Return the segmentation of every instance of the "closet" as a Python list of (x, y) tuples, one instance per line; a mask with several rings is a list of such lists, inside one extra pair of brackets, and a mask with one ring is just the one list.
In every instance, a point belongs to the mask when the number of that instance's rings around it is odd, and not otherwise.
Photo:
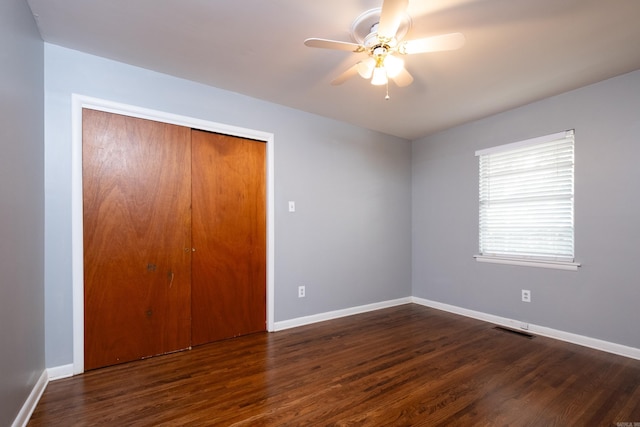
[(85, 369), (92, 369), (183, 349), (213, 341), (266, 330), (266, 143), (90, 109), (83, 109), (83, 181)]

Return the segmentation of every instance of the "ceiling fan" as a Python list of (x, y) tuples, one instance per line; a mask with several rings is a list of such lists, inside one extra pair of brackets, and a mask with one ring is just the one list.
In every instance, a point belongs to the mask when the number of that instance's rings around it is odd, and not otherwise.
[(351, 32), (354, 39), (358, 43), (331, 40), (319, 38), (309, 38), (304, 41), (305, 46), (312, 47), (348, 51), (356, 53), (366, 53), (368, 58), (360, 61), (332, 80), (331, 85), (338, 85), (357, 74), (366, 79), (370, 79), (372, 85), (388, 85), (388, 79), (392, 80), (400, 87), (407, 86), (413, 82), (413, 78), (404, 66), (404, 62), (399, 56), (405, 55), (458, 49), (464, 45), (465, 41), (464, 35), (460, 33), (452, 33), (412, 40), (404, 41), (402, 39), (411, 26), (411, 20), (406, 11), (410, 0), (384, 0), (381, 8), (371, 10), (360, 15), (352, 25)]

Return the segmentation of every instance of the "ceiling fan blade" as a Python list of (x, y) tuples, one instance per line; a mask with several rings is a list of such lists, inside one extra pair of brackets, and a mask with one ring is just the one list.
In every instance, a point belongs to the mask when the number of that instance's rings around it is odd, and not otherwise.
[(364, 47), (360, 45), (355, 43), (339, 41), (317, 38), (309, 38), (304, 41), (305, 45), (309, 47), (322, 48), (338, 50), (354, 52), (364, 52)]
[(451, 33), (403, 42), (398, 46), (397, 51), (402, 54), (409, 54), (433, 52), (459, 49), (464, 45), (465, 41), (464, 35), (460, 33)]
[(392, 80), (400, 87), (404, 87), (409, 85), (413, 82), (413, 78), (409, 72), (404, 68), (402, 68), (402, 70), (394, 77), (392, 77)]
[(331, 81), (331, 85), (339, 85), (343, 83), (350, 78), (358, 74), (359, 64), (361, 63), (356, 63), (356, 64), (352, 66), (346, 70), (341, 74)]
[(379, 38), (387, 39), (389, 40), (394, 38), (402, 20), (404, 14), (408, 6), (409, 0), (384, 0), (381, 10), (379, 23), (377, 32)]

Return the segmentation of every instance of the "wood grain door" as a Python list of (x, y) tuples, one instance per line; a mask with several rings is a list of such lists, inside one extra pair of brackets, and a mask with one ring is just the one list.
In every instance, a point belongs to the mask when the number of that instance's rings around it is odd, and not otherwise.
[(192, 344), (196, 345), (259, 331), (266, 331), (266, 144), (262, 142), (201, 131), (192, 130), (192, 236), (194, 251), (192, 255)]
[(83, 178), (85, 345), (85, 370), (183, 349), (190, 346), (191, 219), (190, 212), (191, 188), (191, 148), (189, 128), (86, 109), (83, 113)]

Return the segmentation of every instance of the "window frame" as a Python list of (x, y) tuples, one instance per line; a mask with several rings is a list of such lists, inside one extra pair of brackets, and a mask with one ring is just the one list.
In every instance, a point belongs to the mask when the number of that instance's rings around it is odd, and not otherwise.
[[(572, 231), (573, 259), (557, 259), (553, 256), (520, 256), (516, 254), (504, 254), (480, 253), (481, 243), (481, 233), (482, 231), (480, 222), (478, 224), (478, 247), (479, 253), (473, 256), (478, 262), (549, 268), (576, 271), (580, 265), (575, 259), (575, 219), (572, 215)], [(570, 137), (575, 138), (575, 130), (566, 130), (568, 131), (559, 132), (552, 134), (488, 148), (476, 151), (475, 155), (478, 157), (478, 165), (480, 164), (481, 156), (514, 151), (523, 148), (547, 143)], [(572, 164), (572, 172), (571, 181), (573, 185), (572, 190), (572, 205), (571, 212), (573, 213), (575, 209), (575, 157)], [(478, 220), (480, 221), (482, 216), (480, 195), (479, 193), (478, 203)], [(478, 171), (479, 187), (479, 192), (482, 184), (481, 170)], [(573, 141), (573, 149), (575, 154), (575, 139)], [(560, 256), (557, 258), (565, 258)]]

